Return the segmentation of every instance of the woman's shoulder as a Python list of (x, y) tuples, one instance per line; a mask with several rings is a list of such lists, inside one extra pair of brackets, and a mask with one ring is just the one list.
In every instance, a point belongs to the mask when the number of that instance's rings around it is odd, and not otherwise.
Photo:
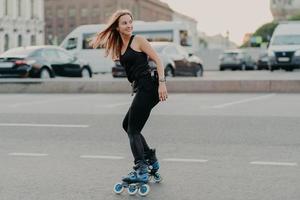
[(144, 36), (140, 35), (135, 35), (134, 37), (136, 42), (140, 45), (139, 46), (144, 44), (147, 43), (148, 43), (148, 41)]
[(138, 41), (147, 41), (147, 40), (144, 36), (140, 35), (134, 35), (134, 38)]

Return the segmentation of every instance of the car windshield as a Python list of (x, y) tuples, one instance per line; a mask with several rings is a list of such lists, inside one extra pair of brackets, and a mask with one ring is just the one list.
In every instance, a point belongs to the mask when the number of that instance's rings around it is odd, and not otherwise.
[(300, 35), (277, 35), (279, 36), (275, 36), (273, 40), (272, 45), (300, 45)]
[(7, 51), (0, 55), (0, 57), (27, 57), (37, 49), (31, 49), (19, 48), (15, 48), (17, 49), (12, 49)]

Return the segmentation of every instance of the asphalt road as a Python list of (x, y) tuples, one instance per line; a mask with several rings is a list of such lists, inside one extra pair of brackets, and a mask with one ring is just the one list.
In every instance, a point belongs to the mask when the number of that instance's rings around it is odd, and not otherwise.
[[(168, 101), (160, 104), (155, 107), (143, 132), (150, 145), (156, 148), (161, 164), (161, 173), (164, 179), (161, 184), (150, 184), (151, 192), (145, 199), (170, 199), (187, 200), (191, 199), (220, 200), (296, 200), (300, 199), (300, 94), (170, 94)], [(132, 158), (126, 134), (122, 131), (121, 122), (133, 98), (128, 94), (0, 94), (0, 200), (54, 200), (142, 199), (138, 196), (131, 197), (125, 192), (119, 196), (112, 193), (112, 186), (131, 170)]]

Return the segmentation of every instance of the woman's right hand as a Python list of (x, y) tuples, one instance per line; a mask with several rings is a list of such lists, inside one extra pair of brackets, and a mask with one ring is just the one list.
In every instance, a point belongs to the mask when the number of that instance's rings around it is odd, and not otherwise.
[(159, 96), (160, 101), (164, 101), (167, 100), (168, 96), (166, 85), (166, 82), (159, 82), (159, 86), (158, 90)]

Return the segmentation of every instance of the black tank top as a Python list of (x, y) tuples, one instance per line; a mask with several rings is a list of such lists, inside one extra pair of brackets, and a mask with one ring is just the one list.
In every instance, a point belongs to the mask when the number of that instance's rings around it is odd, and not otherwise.
[(120, 52), (120, 61), (121, 65), (125, 68), (126, 74), (129, 81), (130, 82), (132, 82), (148, 74), (150, 69), (148, 62), (148, 56), (144, 52), (140, 52), (136, 51), (131, 48), (131, 44), (134, 37), (134, 35), (132, 35), (130, 39), (127, 47), (123, 55)]

